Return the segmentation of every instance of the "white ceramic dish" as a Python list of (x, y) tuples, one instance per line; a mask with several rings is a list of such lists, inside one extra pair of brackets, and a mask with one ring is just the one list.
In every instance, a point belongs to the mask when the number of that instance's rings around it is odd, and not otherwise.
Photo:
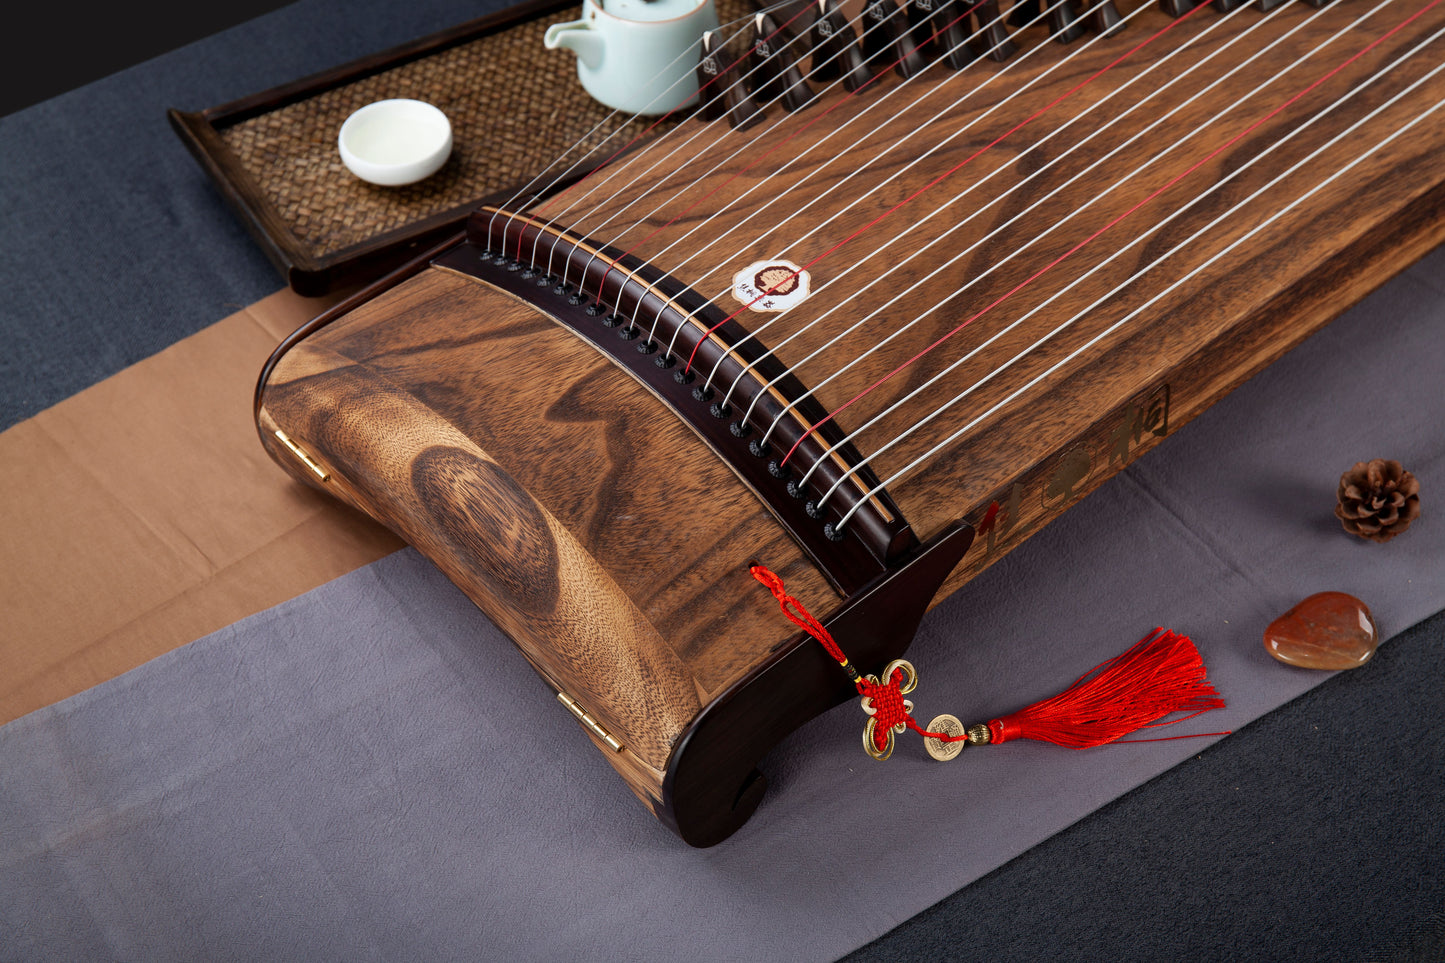
[(351, 114), (343, 124), (338, 135), (338, 149), (345, 166), (360, 179), (382, 186), (399, 186), (414, 183), (432, 175), (443, 165), (450, 154), (453, 143), (450, 123), (442, 111), (427, 102), (407, 99), (389, 99), (372, 103)]

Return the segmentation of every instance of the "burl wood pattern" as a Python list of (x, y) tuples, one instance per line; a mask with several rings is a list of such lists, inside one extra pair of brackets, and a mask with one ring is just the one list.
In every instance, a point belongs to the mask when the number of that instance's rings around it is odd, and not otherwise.
[[(387, 524), (429, 556), (514, 639), (545, 678), (586, 707), (641, 762), (608, 754), (639, 794), (656, 801), (671, 744), (704, 705), (793, 634), (772, 600), (746, 573), (750, 559), (765, 559), (812, 599), (837, 598), (749, 491), (653, 399), (587, 346), (532, 309), (471, 279), (433, 268), (333, 323), (285, 353), (269, 380), (260, 417), (264, 436), (279, 425), (331, 473), (326, 488)], [(317, 480), (272, 438), (266, 439), (273, 456), (304, 482)]]
[[(1384, 139), (1445, 97), (1439, 74), (1385, 106), (1445, 59), (1445, 7), (1397, 0), (1358, 24), (1364, 3), (1342, 0), (1319, 10), (1298, 2), (1267, 15), (1248, 7), (1229, 19), (1207, 7), (1178, 24), (1147, 8), (1118, 36), (1053, 45), (1036, 29), (1014, 35), (1022, 51), (1008, 64), (982, 60), (957, 73), (935, 66), (906, 83), (891, 74), (853, 96), (825, 91), (809, 109), (744, 130), (686, 127), (543, 205), (538, 215), (643, 258), (739, 313), (853, 435), (922, 540), (962, 518), (978, 527), (978, 540), (944, 585), (948, 594), (1197, 413), (1445, 237), (1445, 110), (1434, 114), (1382, 149)], [(841, 603), (753, 495), (659, 402), (551, 318), (477, 281), (431, 267), (331, 324), (283, 357), (264, 396), (263, 427), (277, 423), (333, 470), (334, 487), (429, 552), (516, 640), (543, 675), (594, 711), (628, 746), (624, 776), (655, 805), (657, 775), (677, 766), (669, 752), (694, 714), (789, 643), (786, 623), (745, 569), (754, 558), (772, 566), (819, 615)], [(809, 266), (813, 296), (783, 316), (748, 312), (727, 293), (737, 270), (778, 257)], [(1285, 177), (1283, 172), (1379, 107), (1380, 113)], [(1400, 66), (1333, 108), (1349, 91), (1422, 43)], [(621, 637), (604, 641), (583, 624), (596, 616)], [(691, 146), (659, 164), (679, 136), (697, 135)], [(638, 679), (659, 686), (657, 700), (633, 692)], [(272, 442), (277, 459), (304, 478), (294, 459)], [(464, 524), (476, 537), (439, 533)], [(835, 348), (825, 342), (861, 321)], [(945, 335), (941, 347), (903, 364)]]

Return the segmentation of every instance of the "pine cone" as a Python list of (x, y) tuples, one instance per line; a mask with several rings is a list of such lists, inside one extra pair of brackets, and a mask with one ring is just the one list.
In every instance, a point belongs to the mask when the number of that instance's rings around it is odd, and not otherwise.
[(1368, 462), (1359, 462), (1341, 476), (1337, 493), (1338, 501), (1335, 512), (1347, 532), (1378, 542), (1385, 542), (1406, 530), (1411, 522), (1419, 516), (1419, 482), (1395, 460), (1375, 459)]

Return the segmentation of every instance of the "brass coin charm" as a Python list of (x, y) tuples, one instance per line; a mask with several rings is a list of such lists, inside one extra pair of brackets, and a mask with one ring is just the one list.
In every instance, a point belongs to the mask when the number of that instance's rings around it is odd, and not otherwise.
[[(966, 739), (948, 742), (932, 737), (924, 737), (924, 747), (932, 758), (939, 761), (948, 761), (958, 756), (969, 743)], [(928, 731), (941, 733), (951, 737), (964, 736), (965, 728), (958, 718), (950, 714), (941, 714), (933, 719), (926, 727)]]

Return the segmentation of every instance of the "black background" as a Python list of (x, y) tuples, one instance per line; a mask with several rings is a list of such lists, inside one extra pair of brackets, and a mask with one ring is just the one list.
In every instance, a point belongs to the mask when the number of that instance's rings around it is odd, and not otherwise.
[(184, 3), (173, 0), (74, 0), (62, 3), (51, 0), (17, 0), (0, 13), (0, 116), (6, 115), (286, 5), (282, 0), (206, 0)]

